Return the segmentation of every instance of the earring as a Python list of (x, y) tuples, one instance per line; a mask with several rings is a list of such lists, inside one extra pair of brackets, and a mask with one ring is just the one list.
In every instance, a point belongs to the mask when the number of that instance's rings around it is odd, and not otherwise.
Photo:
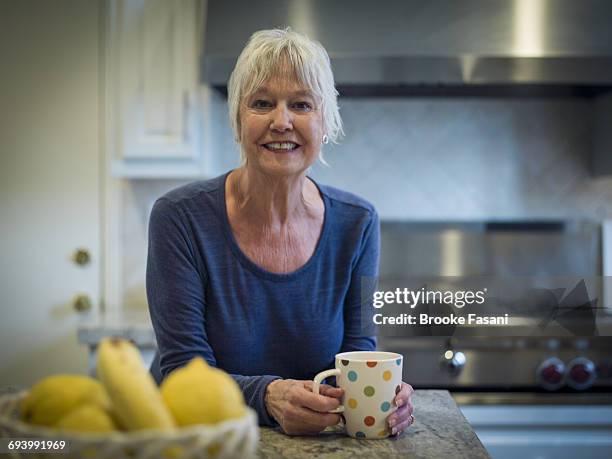
[(322, 139), (322, 143), (324, 144), (328, 144), (329, 143), (329, 139), (327, 135), (325, 135), (327, 134), (323, 135)]

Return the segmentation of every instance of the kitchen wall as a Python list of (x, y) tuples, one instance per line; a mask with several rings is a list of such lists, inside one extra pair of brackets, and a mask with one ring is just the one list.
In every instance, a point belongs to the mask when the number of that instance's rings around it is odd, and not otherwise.
[[(612, 177), (595, 179), (589, 175), (593, 104), (591, 100), (574, 98), (510, 99), (475, 98), (431, 99), (402, 98), (341, 99), (340, 104), (347, 137), (339, 146), (326, 147), (325, 156), (330, 168), (318, 164), (313, 167), (312, 176), (319, 181), (357, 193), (374, 203), (382, 219), (407, 220), (458, 220), (556, 218), (586, 218), (600, 220), (612, 217)], [(184, 181), (139, 180), (124, 182), (123, 195), (124, 299), (127, 306), (146, 308), (144, 285), (148, 212), (156, 197)], [(215, 92), (209, 133), (211, 177), (238, 165), (238, 151), (232, 140), (224, 100)]]

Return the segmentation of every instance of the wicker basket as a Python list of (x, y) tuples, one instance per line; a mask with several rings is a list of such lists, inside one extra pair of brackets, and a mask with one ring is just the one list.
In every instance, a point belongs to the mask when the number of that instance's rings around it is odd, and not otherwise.
[[(112, 459), (155, 459), (166, 458), (170, 459), (221, 458), (247, 458), (255, 456), (259, 435), (256, 413), (248, 407), (246, 415), (240, 419), (230, 420), (211, 426), (202, 425), (179, 428), (171, 431), (149, 430), (134, 432), (119, 432), (99, 435), (89, 434), (60, 433), (55, 430), (44, 427), (34, 426), (19, 421), (19, 403), (28, 393), (22, 392), (0, 396), (0, 437), (17, 439), (32, 438), (48, 440), (66, 440), (68, 444), (68, 452), (53, 457), (69, 458)], [(48, 459), (50, 454), (14, 453), (12, 457), (20, 457), (31, 459), (38, 457)]]

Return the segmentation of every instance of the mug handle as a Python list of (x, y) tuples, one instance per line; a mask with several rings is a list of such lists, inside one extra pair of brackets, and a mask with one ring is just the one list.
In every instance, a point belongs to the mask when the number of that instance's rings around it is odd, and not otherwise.
[[(331, 370), (326, 370), (320, 373), (315, 376), (312, 390), (314, 394), (319, 394), (320, 386), (321, 381), (326, 378), (332, 376), (339, 376), (341, 372), (339, 369), (329, 369)], [(340, 406), (333, 410), (328, 413), (340, 413), (344, 411), (344, 406), (340, 404)]]

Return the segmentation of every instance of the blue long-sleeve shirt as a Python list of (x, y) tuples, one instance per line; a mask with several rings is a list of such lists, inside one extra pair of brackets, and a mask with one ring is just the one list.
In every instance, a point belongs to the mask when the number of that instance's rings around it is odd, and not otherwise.
[(160, 370), (164, 377), (196, 356), (202, 356), (210, 364), (228, 372), (241, 387), (247, 404), (257, 410), (260, 425), (276, 425), (265, 406), (264, 398), (267, 385), (276, 378), (311, 379), (319, 372), (334, 367), (335, 353), (353, 350), (375, 350), (377, 340), (361, 321), (361, 279), (377, 277), (379, 253), (379, 222), (374, 206), (355, 195), (316, 183), (325, 205), (323, 228), (313, 255), (300, 269), (288, 274), (273, 273), (260, 268), (242, 252), (233, 236), (226, 211), (225, 188), (227, 173), (211, 180), (194, 182), (171, 191), (156, 201), (150, 217), (146, 287), (150, 312), (160, 355)]

